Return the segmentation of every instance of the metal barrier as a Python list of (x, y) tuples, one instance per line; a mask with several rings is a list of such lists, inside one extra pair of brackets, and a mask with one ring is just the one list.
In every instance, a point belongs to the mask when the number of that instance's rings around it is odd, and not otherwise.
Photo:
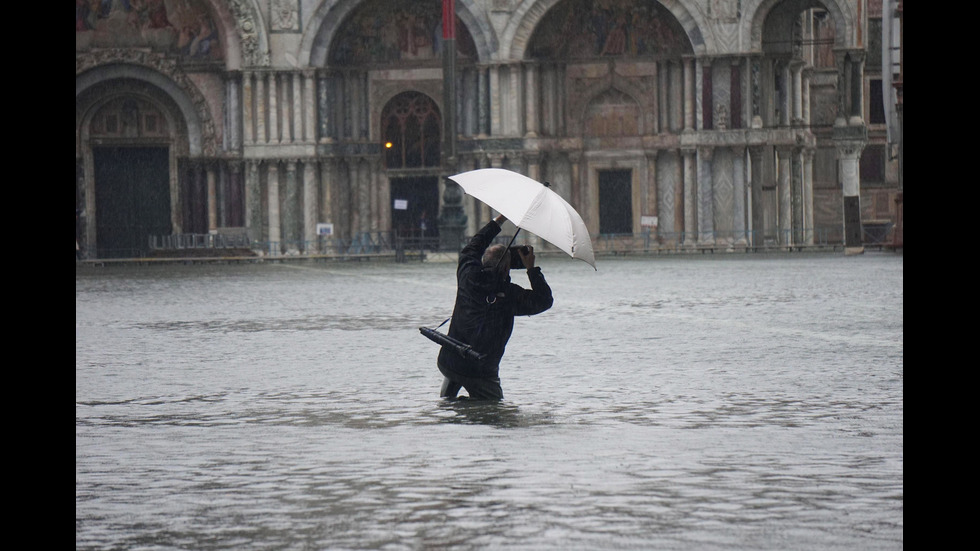
[(150, 250), (198, 249), (207, 248), (251, 248), (253, 244), (245, 233), (232, 233), (228, 234), (218, 233), (210, 234), (176, 234), (160, 236), (152, 235), (148, 237)]
[[(448, 247), (436, 236), (419, 232), (401, 233), (389, 231), (359, 232), (349, 237), (319, 236), (314, 240), (251, 241), (243, 230), (235, 233), (181, 234), (149, 237), (149, 251), (169, 251), (213, 249), (237, 249), (262, 252), (272, 257), (296, 255), (357, 256), (386, 255), (393, 254), (398, 261), (403, 261), (410, 253), (424, 260), (426, 251), (439, 252)], [(633, 253), (667, 251), (742, 249), (761, 250), (801, 250), (810, 247), (831, 247), (842, 246), (843, 227), (829, 227), (735, 231), (685, 232), (671, 232), (646, 230), (640, 233), (604, 234), (593, 236), (593, 247), (596, 253)], [(871, 222), (863, 226), (863, 242), (867, 245), (888, 243), (894, 224), (890, 222)], [(497, 235), (493, 243), (508, 244), (513, 235)], [(558, 250), (543, 241), (540, 251)], [(456, 252), (465, 242), (450, 252)]]

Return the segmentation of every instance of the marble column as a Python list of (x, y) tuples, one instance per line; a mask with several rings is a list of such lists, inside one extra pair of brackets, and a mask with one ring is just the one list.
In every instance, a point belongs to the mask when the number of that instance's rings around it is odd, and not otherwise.
[(311, 69), (303, 73), (304, 90), (303, 99), (303, 143), (313, 143), (316, 138), (316, 112), (315, 73)]
[(337, 218), (334, 209), (334, 195), (333, 188), (335, 164), (331, 158), (326, 158), (320, 161), (319, 201), (318, 210), (319, 221), (326, 223), (333, 223), (335, 234), (338, 230)]
[(538, 136), (538, 103), (537, 98), (540, 97), (539, 92), (539, 68), (536, 62), (529, 62), (524, 65), (525, 81), (525, 137), (533, 138)]
[(809, 245), (814, 245), (815, 231), (813, 193), (813, 163), (815, 155), (815, 149), (805, 148), (802, 153), (803, 157), (803, 184), (802, 188), (803, 194), (803, 212), (804, 244)]
[(762, 61), (757, 57), (751, 57), (746, 59), (747, 68), (749, 76), (746, 83), (750, 90), (746, 93), (747, 113), (749, 124), (751, 128), (759, 128), (763, 127), (762, 110), (761, 76), (762, 68)]
[(251, 72), (244, 72), (242, 78), (242, 109), (243, 127), (243, 140), (245, 145), (252, 145), (255, 141), (255, 121), (256, 115), (254, 111), (254, 95), (253, 84), (254, 74)]
[(804, 96), (803, 85), (803, 72), (804, 66), (803, 62), (799, 60), (795, 60), (788, 68), (791, 73), (792, 93), (792, 112), (791, 123), (794, 125), (800, 125), (804, 122), (803, 105)]
[(291, 106), (292, 114), (292, 128), (290, 136), (290, 142), (303, 142), (303, 110), (302, 78), (300, 72), (295, 72), (292, 76), (292, 102)]
[(843, 218), (844, 238), (846, 251), (850, 253), (863, 252), (863, 231), (861, 217), (859, 163), (864, 144), (855, 141), (838, 143), (839, 171), (844, 201)]
[(490, 113), (490, 134), (496, 136), (503, 134), (502, 122), (502, 113), (501, 102), (502, 100), (500, 86), (501, 86), (500, 69), (500, 65), (494, 65), (489, 68), (489, 91)]
[(792, 245), (799, 245), (803, 244), (805, 240), (804, 235), (805, 228), (804, 205), (803, 151), (802, 148), (794, 148), (791, 154), (792, 170), (791, 176), (793, 220), (792, 225), (793, 229), (792, 234)]
[(330, 97), (329, 91), (330, 81), (325, 75), (319, 75), (317, 81), (318, 124), (319, 138), (319, 143), (328, 143), (331, 141), (330, 134), (330, 111), (329, 107)]
[(780, 146), (776, 148), (777, 165), (778, 169), (777, 174), (778, 211), (777, 215), (778, 223), (778, 242), (785, 246), (791, 244), (792, 219), (792, 150), (788, 147)]
[(303, 239), (305, 242), (304, 252), (308, 254), (318, 252), (316, 227), (318, 206), (317, 199), (317, 189), (316, 164), (313, 159), (308, 159), (304, 162), (303, 179), (303, 199), (302, 203), (303, 209)]
[(847, 125), (847, 117), (849, 110), (849, 97), (851, 75), (850, 69), (850, 63), (846, 52), (842, 51), (835, 51), (835, 61), (837, 73), (837, 101), (838, 107), (834, 125), (836, 127), (842, 127)]
[(748, 150), (748, 179), (750, 190), (748, 191), (747, 210), (749, 225), (748, 232), (750, 245), (758, 247), (763, 245), (765, 237), (764, 233), (763, 182), (763, 146), (750, 146)]
[(744, 246), (747, 244), (746, 229), (746, 224), (749, 217), (746, 210), (746, 178), (745, 157), (746, 155), (744, 146), (740, 146), (733, 148), (733, 241), (736, 246)]
[(477, 114), (478, 128), (478, 133), (480, 137), (484, 137), (489, 136), (490, 132), (491, 109), (490, 105), (489, 90), (490, 86), (489, 83), (488, 68), (480, 66), (478, 67), (477, 84), (478, 89), (477, 92), (478, 97), (477, 102), (478, 116)]
[(523, 133), (522, 124), (525, 113), (522, 104), (523, 93), (522, 80), (523, 71), (521, 65), (515, 63), (508, 66), (509, 80), (509, 88), (506, 94), (508, 100), (507, 121), (507, 135), (516, 136), (521, 136)]
[(241, 74), (236, 72), (229, 74), (225, 81), (227, 103), (225, 120), (227, 120), (228, 128), (225, 134), (224, 141), (226, 150), (238, 151), (241, 149), (242, 141), (241, 124), (242, 116), (241, 91)]
[(684, 131), (693, 131), (695, 128), (695, 104), (696, 100), (695, 73), (695, 60), (691, 58), (684, 58), (683, 63), (683, 127)]
[(370, 231), (370, 208), (371, 204), (370, 197), (371, 188), (370, 183), (370, 175), (368, 171), (367, 161), (362, 158), (355, 159), (352, 187), (356, 194), (356, 207), (358, 218), (357, 231), (364, 234)]
[(849, 115), (848, 124), (852, 126), (859, 126), (864, 124), (863, 116), (864, 96), (864, 66), (866, 53), (863, 51), (851, 51), (850, 56), (852, 61), (851, 66), (851, 84), (850, 89), (851, 103), (851, 107)]
[(657, 151), (651, 151), (646, 154), (647, 168), (646, 172), (647, 176), (643, 190), (644, 194), (644, 207), (641, 216), (651, 216), (657, 218), (657, 226), (651, 229), (651, 237), (656, 238), (659, 232), (659, 210), (658, 205), (659, 197), (657, 185)]
[(813, 67), (807, 67), (802, 74), (802, 119), (804, 126), (809, 126), (811, 123), (811, 108), (810, 104), (811, 100), (810, 87), (813, 74)]
[(685, 234), (686, 223), (685, 222), (685, 203), (684, 199), (686, 186), (684, 175), (686, 162), (683, 152), (679, 151), (674, 151), (673, 160), (673, 178), (672, 183), (673, 217), (674, 221), (670, 228), (674, 235), (673, 240), (675, 245), (679, 245), (683, 243)]
[(218, 226), (217, 195), (216, 176), (213, 166), (210, 165), (205, 168), (206, 172), (206, 195), (207, 199), (208, 229), (208, 233), (215, 233)]
[(278, 163), (274, 161), (268, 163), (267, 170), (267, 209), (269, 250), (269, 254), (274, 255), (278, 255), (282, 252), (281, 245), (282, 235), (281, 228), (279, 186), (279, 172)]
[(261, 185), (259, 174), (259, 163), (255, 161), (247, 161), (245, 175), (245, 220), (246, 232), (251, 242), (260, 241), (262, 237)]
[(696, 244), (697, 234), (697, 192), (696, 187), (697, 183), (696, 152), (694, 149), (685, 148), (681, 151), (683, 158), (683, 209), (684, 232), (683, 241), (684, 245), (692, 246)]
[(714, 219), (713, 161), (714, 151), (712, 147), (700, 147), (697, 151), (697, 173), (698, 239), (699, 244), (710, 245), (715, 244)]
[(267, 73), (256, 73), (254, 81), (255, 89), (254, 95), (255, 97), (255, 143), (260, 144), (268, 143), (268, 136), (266, 126), (266, 120), (268, 112), (267, 98), (265, 88), (267, 77)]
[(657, 63), (657, 112), (658, 110), (657, 123), (653, 132), (660, 134), (669, 132), (670, 128), (669, 108), (670, 88), (669, 84), (670, 70), (670, 62), (665, 60)]
[(268, 75), (268, 122), (269, 128), (268, 143), (277, 144), (281, 142), (279, 126), (280, 117), (279, 98), (279, 85), (277, 73), (271, 72)]
[(287, 254), (295, 255), (299, 253), (299, 247), (298, 243), (300, 238), (298, 209), (299, 197), (299, 185), (297, 175), (297, 162), (294, 158), (286, 161), (285, 191), (281, 208), (282, 236)]

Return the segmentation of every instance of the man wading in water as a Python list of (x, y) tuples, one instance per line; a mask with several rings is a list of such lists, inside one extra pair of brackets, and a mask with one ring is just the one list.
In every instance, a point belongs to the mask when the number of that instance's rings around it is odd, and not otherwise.
[(441, 347), (438, 359), (438, 368), (445, 377), (441, 389), (441, 397), (453, 399), (464, 386), (472, 399), (497, 400), (504, 398), (499, 376), (499, 364), (513, 330), (514, 317), (520, 315), (534, 315), (548, 310), (553, 304), (552, 292), (535, 260), (533, 249), (528, 246), (518, 248), (521, 261), (526, 268), (531, 290), (526, 289), (510, 281), (511, 257), (510, 249), (502, 245), (489, 246), (507, 218), (500, 214), (475, 234), (460, 253), (457, 271), (457, 294), (448, 336), (463, 342), (486, 356), (482, 361), (463, 356), (448, 347)]

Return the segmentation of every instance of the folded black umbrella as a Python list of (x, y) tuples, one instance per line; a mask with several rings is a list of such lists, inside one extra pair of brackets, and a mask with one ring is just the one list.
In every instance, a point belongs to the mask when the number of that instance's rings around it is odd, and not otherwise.
[(475, 351), (471, 346), (437, 331), (433, 329), (420, 326), (419, 330), (421, 334), (436, 343), (449, 348), (458, 352), (462, 357), (478, 361), (485, 359), (486, 354)]

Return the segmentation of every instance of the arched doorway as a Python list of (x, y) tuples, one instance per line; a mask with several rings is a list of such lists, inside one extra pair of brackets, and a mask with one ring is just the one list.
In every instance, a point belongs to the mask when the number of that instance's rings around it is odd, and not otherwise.
[(79, 207), (94, 218), (91, 228), (95, 232), (87, 241), (88, 247), (93, 247), (97, 258), (144, 257), (149, 250), (151, 237), (171, 234), (174, 228), (173, 161), (177, 124), (166, 108), (150, 96), (139, 92), (143, 87), (118, 80), (114, 85), (97, 86), (98, 92), (86, 98), (98, 98), (91, 103), (90, 115), (86, 117), (83, 132), (89, 176), (80, 181), (83, 196), (91, 195)]
[(438, 182), (441, 159), (441, 136), (442, 118), (435, 102), (424, 94), (416, 92), (403, 92), (390, 100), (383, 109), (381, 117), (381, 131), (385, 168), (388, 172), (392, 204), (391, 215), (391, 227), (397, 236), (409, 238), (438, 239), (438, 226), (436, 222), (439, 208)]

